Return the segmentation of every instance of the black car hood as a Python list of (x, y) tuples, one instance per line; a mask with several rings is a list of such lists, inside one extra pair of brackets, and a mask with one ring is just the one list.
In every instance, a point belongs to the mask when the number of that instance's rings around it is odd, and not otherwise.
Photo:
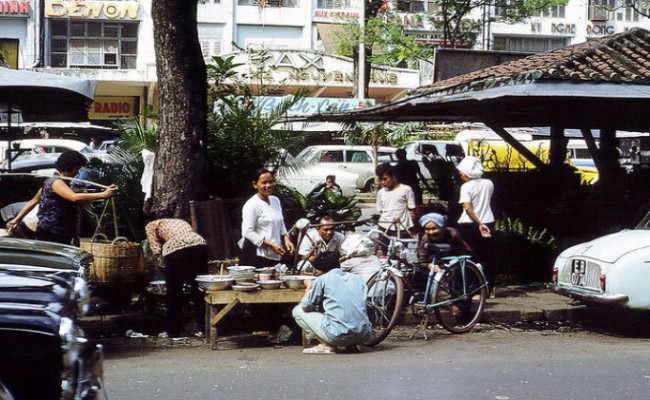
[(69, 269), (78, 270), (82, 264), (90, 264), (94, 257), (86, 251), (77, 247), (48, 242), (25, 239), (11, 238), (0, 238), (0, 263), (26, 265), (38, 266), (56, 269)]

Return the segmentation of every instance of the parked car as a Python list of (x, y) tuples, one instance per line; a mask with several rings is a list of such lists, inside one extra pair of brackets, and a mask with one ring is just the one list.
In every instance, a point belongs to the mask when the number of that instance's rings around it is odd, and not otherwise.
[(306, 195), (319, 184), (324, 183), (327, 175), (336, 175), (336, 182), (341, 188), (343, 195), (350, 196), (355, 193), (356, 183), (358, 179), (358, 175), (340, 170), (334, 170), (317, 165), (314, 165), (298, 169), (285, 167), (281, 167), (277, 176), (279, 182), (293, 187), (302, 194)]
[[(355, 187), (357, 190), (370, 191), (373, 187), (375, 175), (374, 172), (373, 151), (371, 146), (331, 145), (314, 145), (306, 148), (296, 155), (295, 159), (297, 163), (303, 164), (308, 167), (301, 172), (305, 174), (310, 174), (310, 168), (319, 167), (330, 171), (324, 175), (332, 174), (337, 176), (337, 182), (340, 185), (339, 171), (343, 171), (357, 175)], [(389, 162), (396, 162), (396, 158), (394, 154), (397, 149), (390, 147), (379, 147), (378, 152), (378, 163)]]
[(82, 249), (48, 242), (10, 238), (0, 238), (0, 380), (16, 399), (95, 399), (104, 394), (102, 365), (103, 361), (102, 347), (83, 337), (78, 325), (80, 317), (88, 310), (89, 294), (86, 278), (94, 257)]
[(439, 158), (458, 164), (465, 155), (464, 151), (460, 144), (452, 141), (434, 140), (420, 140), (416, 141), (408, 142), (402, 147), (405, 149), (407, 159), (417, 161), (420, 165), (421, 172), (425, 179), (432, 179), (430, 171), (423, 163), (423, 158), (428, 157), (432, 159)]
[(550, 286), (555, 292), (581, 301), (589, 305), (619, 306), (637, 310), (650, 310), (650, 270), (647, 263), (650, 258), (650, 213), (648, 213), (634, 229), (611, 234), (567, 248), (557, 257), (553, 269), (553, 281)]

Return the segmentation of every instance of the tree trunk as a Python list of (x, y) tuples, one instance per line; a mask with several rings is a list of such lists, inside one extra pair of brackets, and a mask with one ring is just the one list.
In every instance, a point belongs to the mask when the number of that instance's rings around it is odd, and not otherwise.
[(153, 185), (153, 198), (152, 211), (155, 218), (175, 217), (189, 220), (189, 200), (203, 200), (203, 186), (202, 174), (205, 156), (205, 139), (207, 128), (207, 86), (206, 69), (198, 40), (197, 21), (196, 17), (198, 0), (175, 1), (171, 0), (154, 0), (152, 4), (157, 75), (159, 91), (158, 108), (159, 119)]

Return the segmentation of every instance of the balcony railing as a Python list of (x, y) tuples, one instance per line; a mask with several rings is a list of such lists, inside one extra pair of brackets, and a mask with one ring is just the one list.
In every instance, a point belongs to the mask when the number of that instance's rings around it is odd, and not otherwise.
[(609, 20), (609, 10), (599, 5), (593, 5), (589, 6), (589, 20), (592, 21), (605, 21)]

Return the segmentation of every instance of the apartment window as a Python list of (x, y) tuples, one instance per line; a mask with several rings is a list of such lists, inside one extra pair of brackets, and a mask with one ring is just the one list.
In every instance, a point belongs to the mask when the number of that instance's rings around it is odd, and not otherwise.
[(546, 18), (565, 18), (565, 6), (552, 6), (548, 8), (548, 9), (534, 13), (535, 16)]
[(299, 0), (237, 0), (237, 4), (241, 6), (248, 6), (271, 7), (278, 7), (295, 8), (299, 7)]
[(208, 57), (222, 54), (223, 48), (224, 24), (204, 23), (199, 23), (197, 27), (198, 29), (198, 36), (202, 51), (204, 57)]
[[(628, 22), (639, 22), (639, 13), (630, 7), (620, 7), (615, 9), (614, 8), (613, 16), (614, 21)], [(639, 3), (638, 7), (640, 8), (641, 6)]]
[(434, 0), (402, 0), (398, 2), (397, 7), (398, 11), (405, 12), (413, 13), (428, 12), (435, 12), (437, 8)]
[(567, 38), (548, 38), (526, 37), (494, 36), (493, 50), (528, 52), (544, 52), (559, 48), (565, 47), (569, 45)]
[(93, 21), (50, 20), (50, 66), (60, 68), (95, 68), (118, 69), (135, 69), (137, 58), (137, 43), (138, 23), (124, 23)]
[(341, 9), (352, 8), (352, 0), (318, 0), (317, 4), (317, 8), (324, 9)]

